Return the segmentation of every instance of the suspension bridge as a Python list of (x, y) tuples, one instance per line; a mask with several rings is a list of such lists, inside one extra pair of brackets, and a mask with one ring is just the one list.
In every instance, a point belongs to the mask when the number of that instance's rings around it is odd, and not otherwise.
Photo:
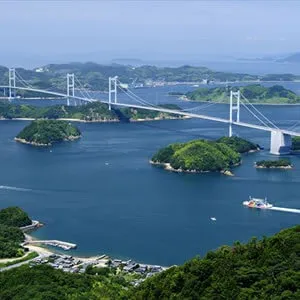
[[(67, 93), (55, 90), (37, 88), (28, 83), (14, 68), (9, 68), (8, 85), (4, 86), (0, 86), (4, 91), (8, 91), (7, 99), (11, 101), (15, 98), (17, 90), (35, 92), (40, 94), (44, 94), (66, 99), (66, 104), (70, 105), (72, 100), (76, 104), (74, 105), (93, 102), (97, 101), (108, 105), (110, 111), (112, 106), (119, 107), (125, 107), (149, 110), (206, 120), (229, 124), (229, 136), (232, 136), (233, 132), (232, 129), (233, 125), (270, 132), (270, 152), (277, 155), (290, 153), (292, 142), (292, 136), (300, 136), (300, 132), (279, 128), (243, 96), (240, 91), (230, 91), (229, 112), (229, 118), (227, 119), (191, 112), (194, 108), (185, 110), (171, 109), (165, 108), (146, 101), (128, 89), (124, 88), (123, 84), (120, 82), (117, 76), (109, 78), (109, 87), (108, 100), (98, 99), (91, 95), (91, 94), (74, 74), (67, 74), (66, 81)], [(242, 106), (251, 114), (255, 117), (259, 124), (254, 124), (240, 121), (240, 109)], [(134, 103), (123, 103), (118, 100), (118, 89), (127, 95)], [(17, 85), (18, 82), (23, 85)], [(75, 87), (75, 82), (78, 85)], [(75, 95), (75, 89), (77, 93)]]

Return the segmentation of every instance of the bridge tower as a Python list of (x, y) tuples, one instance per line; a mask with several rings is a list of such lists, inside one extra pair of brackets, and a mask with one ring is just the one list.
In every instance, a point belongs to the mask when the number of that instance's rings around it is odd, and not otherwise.
[(16, 94), (16, 89), (15, 91), (16, 85), (16, 77), (15, 68), (10, 68), (9, 71), (9, 101), (10, 101), (14, 98)]
[(292, 140), (291, 135), (287, 134), (284, 134), (282, 131), (278, 130), (274, 130), (270, 132), (272, 133), (271, 134), (270, 153), (272, 154), (279, 155), (283, 155), (288, 154), (291, 152)]
[(113, 93), (114, 95), (114, 103), (117, 103), (117, 81), (118, 77), (116, 76), (114, 77), (109, 77), (109, 110), (111, 110), (112, 96)]
[(233, 116), (233, 112), (236, 111), (236, 122), (240, 122), (240, 90), (236, 91), (238, 92), (233, 92), (231, 89), (230, 94), (230, 104), (229, 123), (229, 137), (233, 136), (232, 135), (232, 128)]
[(69, 74), (68, 72), (67, 77), (67, 106), (71, 105), (70, 104), (70, 94), (73, 98), (75, 95), (75, 79), (74, 74)]

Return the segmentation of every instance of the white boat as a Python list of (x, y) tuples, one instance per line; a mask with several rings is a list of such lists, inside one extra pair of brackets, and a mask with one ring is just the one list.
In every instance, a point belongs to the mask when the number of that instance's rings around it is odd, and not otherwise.
[(213, 221), (216, 221), (216, 218), (214, 217), (209, 218)]
[(250, 196), (248, 201), (244, 201), (243, 204), (243, 205), (248, 207), (250, 208), (267, 209), (272, 208), (273, 206), (272, 204), (268, 203), (266, 198), (264, 199), (257, 198), (253, 198)]

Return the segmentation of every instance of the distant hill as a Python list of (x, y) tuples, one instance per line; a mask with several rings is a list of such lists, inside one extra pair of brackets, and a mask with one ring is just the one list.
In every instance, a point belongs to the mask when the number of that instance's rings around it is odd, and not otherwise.
[[(280, 85), (275, 85), (271, 87), (265, 87), (258, 84), (248, 85), (249, 86), (240, 87), (241, 92), (250, 102), (255, 103), (271, 103), (278, 104), (285, 103), (289, 104), (296, 103), (300, 102), (300, 97), (290, 90), (286, 89)], [(225, 103), (229, 101), (229, 96), (230, 90), (237, 90), (239, 87), (217, 87), (215, 88), (200, 88), (186, 94), (187, 99), (198, 101), (207, 101), (220, 102)]]
[(300, 63), (300, 52), (296, 53), (295, 53), (284, 58), (277, 60), (277, 62), (283, 62), (296, 63)]

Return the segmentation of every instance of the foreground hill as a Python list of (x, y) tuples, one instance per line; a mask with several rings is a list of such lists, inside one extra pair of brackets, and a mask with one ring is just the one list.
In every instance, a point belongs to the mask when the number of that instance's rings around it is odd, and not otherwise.
[(71, 124), (65, 121), (51, 120), (35, 120), (28, 125), (19, 133), (15, 139), (16, 141), (29, 144), (36, 146), (49, 146), (57, 142), (67, 141), (71, 141), (80, 138), (81, 134), (78, 128)]
[[(290, 90), (286, 89), (282, 86), (278, 85), (275, 85), (271, 87), (265, 87), (257, 84), (245, 86), (240, 88), (241, 93), (252, 103), (271, 103), (278, 104), (282, 103), (291, 104), (300, 102), (300, 97)], [(229, 96), (230, 90), (237, 90), (237, 87), (218, 87), (216, 88), (201, 88), (194, 90), (196, 91), (186, 93), (186, 97), (191, 100), (198, 101), (210, 101), (226, 103), (229, 102)]]
[(96, 271), (83, 274), (65, 273), (61, 270), (54, 269), (47, 265), (33, 266), (24, 266), (0, 273), (0, 299), (6, 300), (15, 299), (61, 299), (134, 299), (138, 300), (149, 299), (235, 299), (240, 300), (251, 299), (300, 299), (300, 225), (284, 230), (271, 237), (260, 240), (253, 238), (246, 244), (236, 243), (232, 246), (222, 246), (218, 250), (209, 252), (203, 259), (197, 257), (188, 261), (183, 266), (175, 266), (146, 280), (137, 287), (134, 287), (112, 269), (103, 268), (103, 273), (99, 267)]
[(139, 288), (132, 293), (132, 298), (137, 299), (242, 299), (300, 299), (300, 227), (299, 225), (290, 229), (284, 230), (272, 237), (264, 239), (260, 241), (254, 238), (247, 244), (243, 244), (236, 242), (233, 247), (224, 246), (213, 252), (209, 252), (203, 259), (195, 258), (189, 261), (182, 266), (172, 268), (142, 283)]

